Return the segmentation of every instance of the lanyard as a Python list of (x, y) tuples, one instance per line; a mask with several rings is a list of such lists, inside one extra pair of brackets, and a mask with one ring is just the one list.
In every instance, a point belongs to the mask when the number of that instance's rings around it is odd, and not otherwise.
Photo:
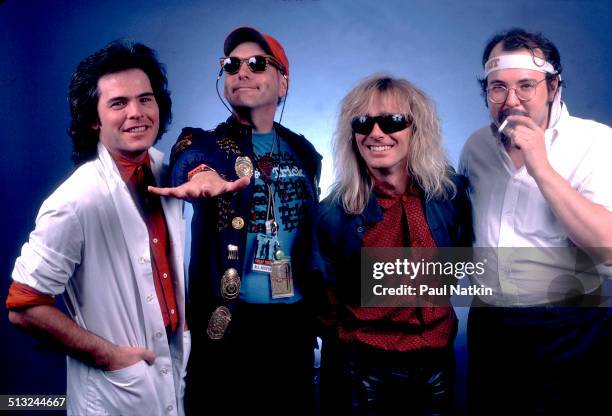
[(274, 196), (276, 188), (274, 181), (272, 179), (272, 173), (277, 160), (275, 157), (275, 145), (278, 149), (278, 166), (276, 182), (278, 182), (280, 175), (280, 141), (278, 138), (277, 133), (273, 130), (272, 144), (269, 154), (257, 159), (256, 163), (260, 171), (268, 192), (267, 191), (268, 197), (266, 213), (266, 220), (265, 224), (267, 233), (275, 236), (278, 230), (278, 225), (275, 220), (275, 201)]

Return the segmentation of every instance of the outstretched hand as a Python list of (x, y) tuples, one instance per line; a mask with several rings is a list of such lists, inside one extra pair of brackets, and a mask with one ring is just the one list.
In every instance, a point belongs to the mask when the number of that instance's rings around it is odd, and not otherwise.
[(177, 187), (172, 187), (164, 188), (149, 186), (148, 189), (151, 193), (161, 196), (167, 196), (187, 200), (193, 200), (193, 199), (214, 197), (229, 192), (234, 192), (239, 191), (247, 187), (250, 182), (250, 177), (243, 177), (233, 182), (224, 180), (214, 171), (208, 171), (195, 174), (189, 181)]

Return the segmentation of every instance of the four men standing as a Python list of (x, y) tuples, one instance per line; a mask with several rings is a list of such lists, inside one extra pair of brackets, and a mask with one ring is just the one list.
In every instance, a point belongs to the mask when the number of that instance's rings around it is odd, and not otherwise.
[[(80, 62), (70, 87), (74, 158), (79, 168), (43, 204), (34, 230), (16, 262), (7, 305), (11, 322), (62, 345), (68, 354), (69, 414), (182, 414), (184, 376), (192, 329), (194, 350), (189, 360), (186, 406), (189, 413), (259, 411), (269, 414), (312, 414), (313, 301), (332, 306), (336, 327), (326, 334), (351, 385), (355, 412), (388, 411), (394, 406), (387, 393), (420, 388), (423, 410), (450, 411), (453, 339), (457, 322), (450, 308), (366, 310), (355, 303), (348, 283), (361, 246), (465, 246), (471, 243), (469, 203), (464, 196), (464, 178), (453, 174), (441, 149), (437, 117), (427, 97), (406, 81), (377, 76), (361, 83), (343, 102), (335, 160), (340, 175), (331, 197), (317, 209), (321, 158), (310, 142), (273, 121), (279, 105), (284, 105), (289, 87), (289, 60), (278, 40), (250, 27), (240, 27), (226, 36), (220, 73), (232, 116), (212, 130), (184, 128), (171, 154), (172, 187), (163, 189), (161, 154), (152, 148), (171, 120), (171, 106), (165, 74), (151, 49), (139, 44), (113, 43)], [(475, 133), (465, 145), (459, 171), (468, 177), (474, 213), (474, 244), (481, 247), (577, 248), (609, 265), (612, 242), (612, 192), (606, 182), (611, 176), (612, 132), (607, 126), (570, 116), (561, 98), (561, 63), (556, 46), (540, 35), (514, 29), (494, 37), (485, 48), (483, 89), (494, 124)], [(474, 414), (544, 412), (578, 409), (606, 396), (592, 377), (605, 360), (610, 335), (605, 308), (552, 308), (551, 301), (573, 302), (598, 293), (602, 280), (561, 277), (551, 271), (556, 265), (500, 255), (493, 265), (499, 289), (494, 300), (476, 300), (469, 322), (471, 403)], [(194, 204), (187, 324), (184, 309), (182, 198)], [(54, 296), (65, 292), (70, 318), (53, 306)], [(317, 298), (315, 277), (324, 279), (328, 298)], [(317, 208), (314, 227), (309, 218)]]

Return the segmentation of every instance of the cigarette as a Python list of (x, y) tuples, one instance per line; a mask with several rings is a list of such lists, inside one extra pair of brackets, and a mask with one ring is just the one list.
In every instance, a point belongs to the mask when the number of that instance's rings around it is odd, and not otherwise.
[(498, 133), (502, 133), (502, 132), (507, 125), (508, 124), (508, 120), (507, 117), (499, 127), (498, 129)]

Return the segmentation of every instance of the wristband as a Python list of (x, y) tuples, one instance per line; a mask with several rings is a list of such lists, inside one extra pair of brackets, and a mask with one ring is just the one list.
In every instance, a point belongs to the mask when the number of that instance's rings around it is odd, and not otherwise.
[(194, 175), (198, 173), (203, 172), (211, 171), (216, 172), (214, 169), (209, 166), (205, 164), (201, 164), (189, 172), (188, 173), (187, 177), (189, 182), (189, 180), (191, 180)]

